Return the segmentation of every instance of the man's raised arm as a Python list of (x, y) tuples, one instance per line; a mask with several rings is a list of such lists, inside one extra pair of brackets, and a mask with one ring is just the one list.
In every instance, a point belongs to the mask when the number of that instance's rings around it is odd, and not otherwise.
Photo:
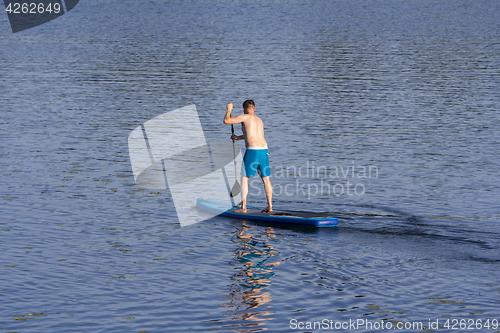
[(232, 103), (228, 103), (227, 106), (227, 112), (224, 118), (223, 123), (226, 124), (235, 124), (243, 122), (246, 118), (247, 115), (245, 114), (238, 115), (237, 117), (231, 117), (231, 113), (233, 108), (233, 104)]

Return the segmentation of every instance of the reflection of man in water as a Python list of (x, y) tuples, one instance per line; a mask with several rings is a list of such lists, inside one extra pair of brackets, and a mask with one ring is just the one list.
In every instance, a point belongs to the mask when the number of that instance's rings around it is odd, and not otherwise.
[[(247, 241), (243, 252), (239, 253), (237, 257), (238, 261), (242, 263), (246, 268), (241, 271), (239, 275), (244, 275), (249, 278), (245, 282), (245, 286), (250, 287), (264, 287), (270, 285), (270, 280), (268, 279), (274, 275), (273, 267), (281, 262), (269, 264), (265, 262), (277, 253), (267, 241), (259, 242), (252, 239), (253, 234), (244, 235), (244, 231), (251, 228), (244, 225), (237, 238), (243, 239)], [(272, 227), (268, 227), (265, 232), (268, 240), (274, 236)], [(255, 248), (259, 246), (259, 243), (262, 243), (262, 251)]]
[[(236, 283), (229, 286), (231, 292), (229, 296), (230, 304), (221, 304), (228, 308), (236, 307), (236, 310), (244, 311), (242, 313), (234, 314), (232, 318), (236, 319), (260, 321), (265, 320), (263, 317), (272, 314), (267, 311), (253, 312), (248, 312), (248, 310), (254, 309), (271, 301), (271, 293), (263, 291), (265, 287), (271, 284), (270, 278), (274, 275), (274, 266), (279, 265), (281, 261), (273, 263), (267, 263), (268, 260), (279, 253), (267, 242), (275, 237), (274, 230), (270, 227), (266, 228), (265, 233), (254, 237), (254, 234), (244, 232), (255, 228), (246, 225), (243, 221), (241, 231), (236, 235), (242, 245), (238, 250), (236, 258), (243, 266), (241, 270), (232, 278)], [(266, 239), (261, 241), (264, 235)], [(237, 277), (241, 277), (242, 281)]]

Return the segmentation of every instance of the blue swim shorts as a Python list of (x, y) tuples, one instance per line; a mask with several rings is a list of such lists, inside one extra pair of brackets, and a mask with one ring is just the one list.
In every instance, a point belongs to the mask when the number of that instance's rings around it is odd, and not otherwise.
[(246, 151), (243, 158), (242, 173), (241, 171), (242, 176), (248, 177), (250, 178), (255, 176), (256, 170), (262, 178), (270, 176), (269, 157), (269, 153), (267, 148), (255, 148), (249, 147)]

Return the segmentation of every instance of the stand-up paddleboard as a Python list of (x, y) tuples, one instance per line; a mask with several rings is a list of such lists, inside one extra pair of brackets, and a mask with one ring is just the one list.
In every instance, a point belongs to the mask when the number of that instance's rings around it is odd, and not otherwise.
[(247, 213), (237, 213), (233, 211), (238, 209), (238, 207), (234, 207), (227, 209), (227, 203), (209, 199), (199, 198), (197, 200), (197, 207), (201, 210), (222, 216), (234, 218), (258, 221), (280, 225), (308, 226), (311, 227), (332, 227), (338, 224), (337, 218), (318, 213), (306, 212), (300, 212), (277, 210), (270, 212), (261, 212), (260, 208), (247, 206)]

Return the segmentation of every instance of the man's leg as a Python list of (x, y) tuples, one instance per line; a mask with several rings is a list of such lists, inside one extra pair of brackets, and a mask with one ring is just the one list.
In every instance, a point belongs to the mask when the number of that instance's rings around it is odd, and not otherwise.
[(272, 211), (272, 187), (271, 183), (270, 178), (269, 176), (262, 178), (264, 184), (267, 200), (267, 205), (266, 210), (268, 211)]
[(246, 211), (246, 203), (248, 192), (248, 187), (249, 177), (242, 176), (241, 179), (241, 191), (242, 205), (241, 209), (236, 210), (233, 212), (240, 212), (245, 213)]

